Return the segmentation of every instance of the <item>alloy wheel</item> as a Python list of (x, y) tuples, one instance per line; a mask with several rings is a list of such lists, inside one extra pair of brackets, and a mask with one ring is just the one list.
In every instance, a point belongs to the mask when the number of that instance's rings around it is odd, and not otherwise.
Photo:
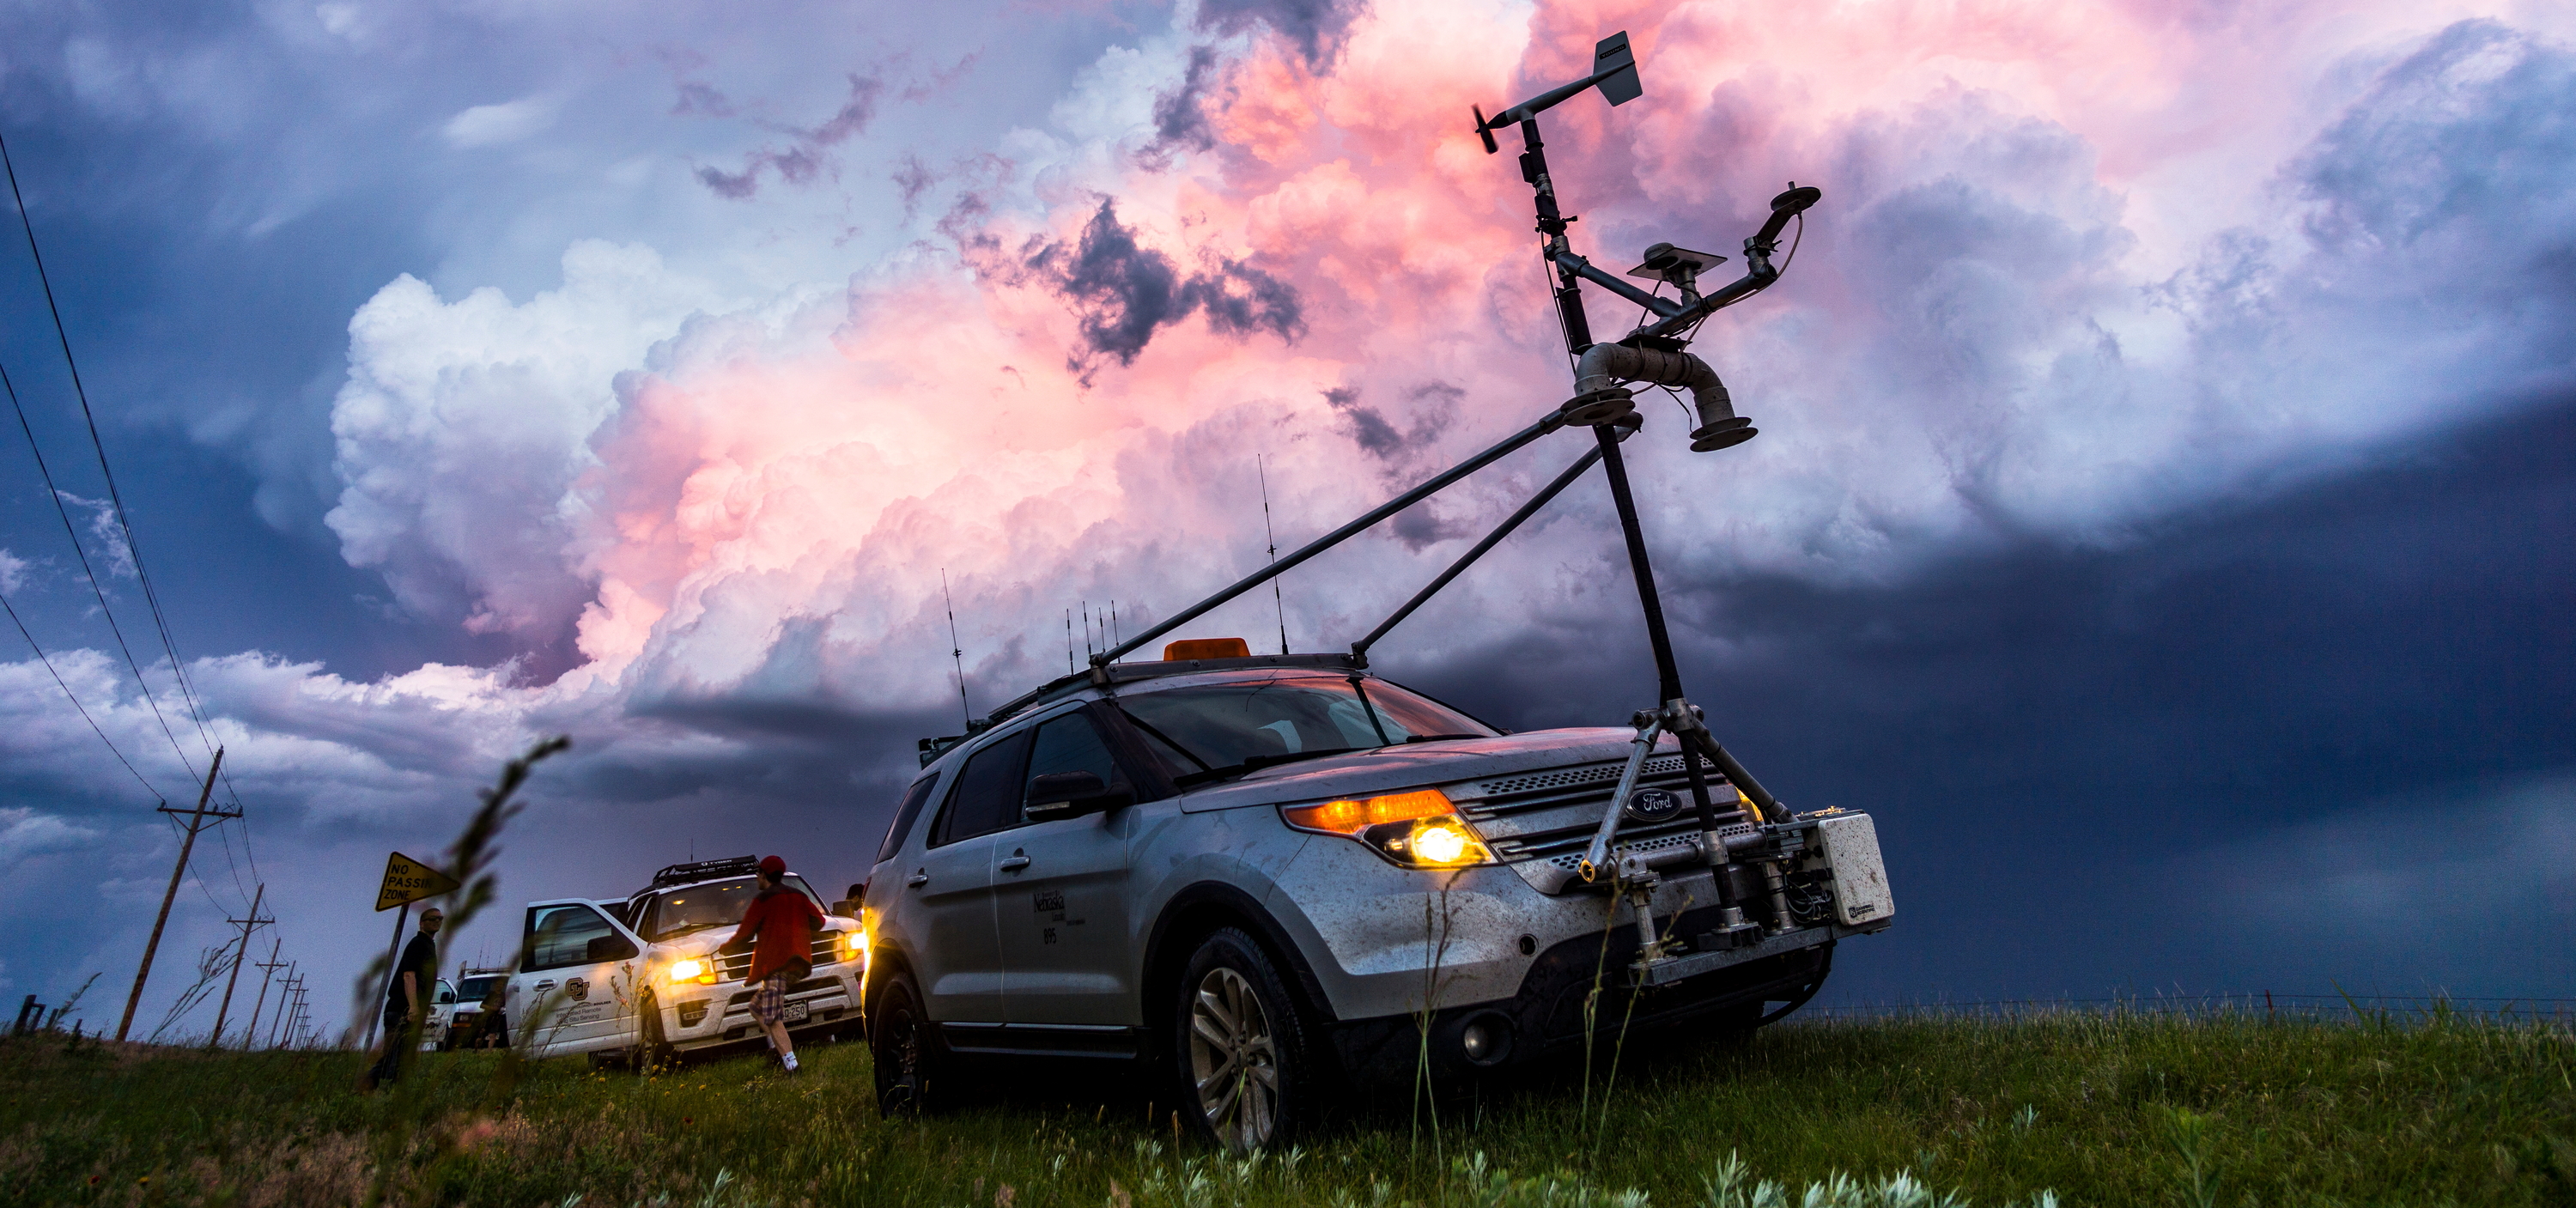
[(1265, 1144), (1277, 1129), (1280, 1087), (1277, 1044), (1269, 1018), (1252, 983), (1233, 968), (1219, 967), (1209, 971), (1195, 991), (1189, 1016), (1191, 1074), (1204, 1118), (1214, 1135), (1231, 1151), (1244, 1154)]

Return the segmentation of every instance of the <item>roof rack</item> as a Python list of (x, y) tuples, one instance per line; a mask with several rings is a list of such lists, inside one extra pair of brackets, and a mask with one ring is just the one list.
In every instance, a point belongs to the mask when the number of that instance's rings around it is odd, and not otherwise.
[(757, 856), (746, 855), (739, 857), (672, 865), (655, 872), (649, 888), (657, 888), (712, 879), (725, 876), (751, 875), (758, 871), (759, 861)]
[(1318, 653), (1113, 663), (1059, 677), (994, 709), (987, 717), (971, 720), (967, 735), (918, 739), (917, 752), (924, 767), (967, 739), (1027, 709), (1055, 700), (1086, 687), (1098, 687), (1207, 672), (1269, 668), (1305, 668), (1364, 674), (1365, 663), (1345, 653)]

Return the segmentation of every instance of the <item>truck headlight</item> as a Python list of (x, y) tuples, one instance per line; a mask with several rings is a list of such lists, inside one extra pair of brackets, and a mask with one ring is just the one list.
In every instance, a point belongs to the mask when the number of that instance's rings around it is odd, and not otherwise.
[(855, 958), (864, 955), (867, 945), (866, 934), (863, 928), (843, 933), (842, 944), (846, 956)]
[(716, 979), (712, 970), (706, 962), (696, 959), (683, 959), (672, 964), (668, 971), (669, 980), (675, 984), (695, 981), (704, 984), (712, 984)]
[(1361, 842), (1397, 863), (1415, 867), (1451, 868), (1492, 862), (1492, 856), (1470, 826), (1455, 813), (1452, 803), (1438, 789), (1421, 789), (1360, 799), (1343, 799), (1316, 804), (1281, 807), (1282, 818), (1292, 827), (1318, 833), (1337, 834)]

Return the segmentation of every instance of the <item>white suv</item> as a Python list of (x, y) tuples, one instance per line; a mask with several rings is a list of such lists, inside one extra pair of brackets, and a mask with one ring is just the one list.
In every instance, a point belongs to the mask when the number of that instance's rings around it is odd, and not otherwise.
[[(643, 890), (620, 902), (565, 898), (528, 904), (522, 963), (510, 977), (505, 1008), (514, 1043), (534, 1057), (587, 1052), (599, 1060), (625, 1058), (640, 1063), (756, 1036), (745, 978), (751, 954), (718, 952), (717, 947), (735, 930), (755, 892), (756, 858), (747, 857), (668, 866)], [(812, 972), (787, 990), (787, 1019), (791, 1033), (857, 1030), (863, 948), (855, 919), (829, 915), (812, 940)], [(826, 907), (802, 877), (790, 872), (784, 883)]]
[(861, 908), (872, 947), (868, 1015), (881, 1103), (890, 1109), (937, 1101), (958, 1061), (1047, 1056), (1139, 1061), (1178, 1077), (1175, 1093), (1202, 1130), (1238, 1151), (1280, 1142), (1336, 1095), (1374, 1084), (1491, 1071), (1616, 1034), (1621, 1026), (1741, 1033), (1789, 1012), (1820, 988), (1839, 939), (1888, 927), (1894, 913), (1869, 816), (1840, 811), (1767, 819), (1711, 769), (1724, 806), (1715, 856), (1684, 796), (1688, 776), (1670, 739), (1646, 755), (1618, 819), (1606, 817), (1636, 734), (1597, 727), (1505, 734), (1334, 654), (1119, 663), (1063, 678), (998, 710), (970, 738), (922, 740), (925, 770), (902, 797)]

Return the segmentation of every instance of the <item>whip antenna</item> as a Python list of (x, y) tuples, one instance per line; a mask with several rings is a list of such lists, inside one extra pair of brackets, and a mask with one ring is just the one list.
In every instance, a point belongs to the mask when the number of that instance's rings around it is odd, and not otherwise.
[(955, 663), (958, 687), (960, 691), (961, 708), (970, 731), (973, 723), (971, 708), (967, 695), (962, 666), (962, 646), (959, 641), (954, 613), (953, 602), (943, 568), (941, 569), (943, 598), (952, 639), (952, 658)]
[[(1256, 454), (1256, 466), (1260, 484), (1265, 524), (1265, 531), (1268, 541), (1267, 553), (1271, 564), (1276, 565), (1278, 553), (1266, 486), (1266, 469), (1263, 464), (1263, 456)], [(1282, 655), (1288, 655), (1290, 650), (1284, 624), (1284, 605), (1278, 577), (1273, 575), (1274, 605), (1277, 612)]]
[(1072, 627), (1072, 610), (1068, 608), (1065, 612), (1065, 633), (1067, 645), (1068, 669), (1068, 675), (1072, 674), (1076, 669), (1073, 650)]

